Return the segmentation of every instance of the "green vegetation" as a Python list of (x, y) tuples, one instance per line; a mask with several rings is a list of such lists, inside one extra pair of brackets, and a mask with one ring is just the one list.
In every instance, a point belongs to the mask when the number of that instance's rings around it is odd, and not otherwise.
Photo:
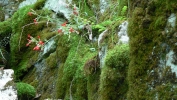
[[(176, 48), (176, 46), (174, 46), (174, 38), (172, 34), (176, 32), (172, 31), (168, 33), (165, 32), (165, 28), (169, 26), (165, 24), (167, 23), (167, 19), (170, 15), (172, 13), (176, 13), (174, 8), (172, 8), (177, 6), (177, 5), (174, 0), (171, 1), (167, 0), (160, 1), (154, 0), (150, 2), (146, 1), (130, 0), (131, 4), (131, 9), (132, 15), (130, 19), (129, 20), (129, 30), (128, 32), (131, 39), (130, 40), (130, 62), (128, 72), (128, 82), (129, 84), (128, 99), (135, 99), (139, 100), (146, 99), (155, 99), (156, 97), (159, 99), (169, 99), (169, 94), (171, 94), (171, 98), (175, 98), (176, 95), (171, 91), (168, 91), (169, 88), (174, 89), (170, 87), (175, 84), (174, 81), (177, 78), (165, 78), (168, 77), (176, 77), (171, 74), (172, 73), (169, 69), (169, 67), (164, 65), (163, 69), (162, 70), (159, 66), (160, 60), (162, 59), (166, 60), (166, 54), (170, 51), (166, 51), (168, 47), (162, 45), (165, 43), (171, 47), (169, 48)], [(169, 73), (167, 75), (167, 69)], [(176, 88), (173, 90), (176, 91)], [(137, 5), (136, 7), (133, 5)]]
[[(12, 33), (10, 43), (11, 60), (10, 65), (15, 71), (16, 80), (28, 83), (29, 84), (21, 83), (17, 83), (18, 95), (20, 99), (32, 99), (35, 95), (35, 89), (40, 91), (41, 95), (40, 100), (43, 100), (47, 98), (53, 98), (68, 99), (72, 98), (75, 100), (93, 100), (126, 99), (126, 96), (128, 88), (127, 76), (127, 72), (129, 61), (129, 45), (120, 45), (116, 46), (118, 37), (117, 36), (118, 27), (120, 23), (126, 20), (127, 8), (127, 0), (114, 0), (110, 2), (111, 6), (103, 15), (98, 12), (97, 16), (92, 16), (98, 11), (95, 11), (99, 5), (99, 0), (80, 0), (73, 0), (80, 9), (81, 19), (84, 25), (89, 24), (92, 26), (93, 32), (93, 37), (98, 37), (100, 33), (107, 29), (109, 34), (105, 39), (104, 43), (108, 45), (108, 53), (105, 62), (104, 68), (100, 69), (100, 60), (98, 56), (99, 49), (98, 48), (97, 43), (89, 40), (87, 30), (83, 28), (79, 30), (79, 34), (73, 33), (70, 34), (70, 38), (66, 35), (58, 35), (55, 29), (56, 25), (49, 25), (49, 27), (46, 27), (46, 23), (38, 23), (36, 26), (33, 21), (34, 18), (39, 17), (36, 15), (29, 16), (28, 13), (32, 9), (36, 11), (40, 16), (48, 16), (45, 18), (40, 18), (39, 22), (49, 20), (52, 22), (59, 22), (49, 18), (52, 16), (52, 12), (46, 9), (42, 9), (44, 4), (45, 0), (38, 0), (36, 4), (24, 7), (20, 9), (13, 15), (11, 19), (0, 23), (0, 32), (4, 37), (8, 33)], [(39, 56), (40, 52), (32, 51), (33, 45), (28, 47), (25, 46), (27, 42), (27, 35), (29, 34), (35, 38), (39, 35), (43, 39), (49, 40), (51, 37), (56, 36), (55, 40), (56, 44), (56, 50), (51, 51), (44, 57), (39, 61)], [(41, 73), (37, 73), (39, 72), (38, 66), (34, 65), (37, 63), (42, 63), (43, 69)], [(159, 18), (159, 21), (156, 22), (157, 26), (155, 27), (160, 27), (163, 23), (161, 25), (160, 20), (164, 18)], [(63, 22), (66, 19), (61, 18), (59, 23)], [(91, 21), (96, 24), (91, 25)], [(79, 27), (76, 25), (71, 25), (74, 27)], [(73, 23), (67, 22), (68, 25)], [(94, 6), (92, 9), (92, 4)]]
[(18, 96), (18, 99), (21, 100), (30, 100), (34, 98), (36, 93), (36, 91), (34, 87), (28, 84), (20, 82), (16, 83), (16, 84)]
[(126, 94), (128, 90), (127, 74), (129, 62), (129, 45), (125, 44), (121, 45), (118, 45), (113, 48), (113, 49), (108, 52), (105, 61), (105, 65), (102, 70), (101, 73), (100, 79), (99, 94), (100, 92), (99, 100), (111, 100), (126, 99)]
[[(64, 64), (61, 67), (61, 69), (59, 69), (59, 75), (57, 85), (57, 98), (68, 99), (72, 94), (73, 99), (82, 100), (86, 98), (87, 98), (87, 88), (85, 87), (87, 84), (86, 76), (84, 75), (83, 68), (86, 61), (90, 58), (94, 56), (96, 52), (92, 52), (89, 50), (90, 46), (91, 45), (86, 43), (84, 38), (80, 38), (82, 37), (76, 35), (72, 35), (72, 37), (68, 42), (70, 42), (70, 44), (69, 49), (67, 46), (67, 44), (64, 44), (62, 45), (68, 49), (70, 51), (66, 52), (67, 57)], [(60, 41), (65, 43), (67, 43), (63, 41), (62, 41)], [(71, 90), (72, 92), (72, 93), (70, 92)], [(65, 41), (67, 41), (66, 39)]]
[(3, 37), (5, 37), (9, 35), (12, 31), (11, 26), (11, 20), (5, 20), (7, 21), (0, 22), (0, 31), (1, 39), (2, 41)]

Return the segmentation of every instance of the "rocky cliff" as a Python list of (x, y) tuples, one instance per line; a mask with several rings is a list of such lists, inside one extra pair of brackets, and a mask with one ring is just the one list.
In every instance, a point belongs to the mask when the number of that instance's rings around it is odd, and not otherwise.
[[(175, 0), (162, 0), (164, 1), (156, 0), (83, 0), (17, 0), (12, 3), (12, 6), (15, 6), (12, 13), (6, 13), (6, 2), (11, 2), (6, 0), (1, 3), (0, 13), (4, 13), (0, 17), (1, 22), (0, 23), (0, 65), (6, 69), (14, 69), (15, 79), (19, 100), (30, 99), (37, 99), (42, 100), (46, 99), (83, 100), (130, 100), (135, 99), (139, 100), (144, 99), (152, 100), (165, 99), (177, 99), (176, 92), (176, 74), (177, 70), (176, 61), (176, 12), (177, 4)], [(7, 19), (6, 15), (9, 15)]]

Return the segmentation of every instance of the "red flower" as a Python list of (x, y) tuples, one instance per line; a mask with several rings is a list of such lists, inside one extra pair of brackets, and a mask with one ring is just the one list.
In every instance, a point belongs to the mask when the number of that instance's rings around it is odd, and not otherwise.
[(36, 18), (34, 19), (33, 20), (36, 26), (38, 23)]
[(73, 10), (77, 10), (76, 6), (75, 8), (74, 6)]
[(72, 27), (68, 30), (72, 33), (74, 32), (74, 29)]
[(32, 16), (32, 12), (30, 12), (26, 13), (30, 16)]
[(30, 44), (30, 42), (25, 45), (27, 46), (31, 45)]
[(66, 23), (68, 22), (64, 22), (64, 23), (60, 25), (66, 27)]
[(36, 36), (38, 37), (39, 40), (40, 38), (40, 36)]
[(73, 11), (73, 14), (77, 16), (78, 14), (78, 12), (77, 11)]
[(38, 44), (40, 45), (44, 45), (44, 42), (43, 41), (39, 41)]
[(28, 38), (31, 38), (32, 37), (29, 33), (28, 36)]
[(40, 50), (40, 45), (39, 47), (38, 45), (34, 47), (33, 50), (38, 51)]
[(62, 33), (62, 29), (58, 29), (58, 33)]
[(29, 42), (25, 45), (28, 46), (33, 42), (29, 39), (27, 39), (28, 41)]

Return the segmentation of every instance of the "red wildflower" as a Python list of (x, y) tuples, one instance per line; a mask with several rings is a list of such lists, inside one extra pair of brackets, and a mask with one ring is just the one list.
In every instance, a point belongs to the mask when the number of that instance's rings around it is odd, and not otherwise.
[(32, 12), (30, 12), (26, 13), (30, 16), (32, 16)]
[(36, 17), (34, 20), (33, 18), (33, 20), (36, 26), (37, 23), (38, 24)]
[(66, 27), (66, 23), (68, 22), (64, 22), (64, 23), (60, 25)]
[(27, 43), (26, 46), (29, 46), (30, 44), (31, 43)]
[(29, 33), (28, 36), (28, 38), (31, 38), (32, 37)]
[(38, 51), (40, 50), (40, 45), (39, 47), (38, 45), (34, 47), (33, 50)]
[(74, 32), (74, 29), (72, 27), (68, 30), (72, 33)]
[(76, 6), (75, 8), (74, 6), (73, 10), (77, 10)]
[(38, 44), (40, 45), (44, 45), (44, 42), (43, 41), (39, 41)]
[(62, 29), (58, 29), (58, 33), (62, 33)]
[(29, 39), (27, 39), (28, 41), (29, 42), (25, 45), (28, 46), (33, 42)]
[(73, 14), (77, 16), (78, 14), (78, 12), (77, 11), (73, 11)]
[(38, 37), (39, 40), (40, 38), (40, 36), (36, 36)]
[(31, 44), (27, 43), (26, 46), (29, 46)]

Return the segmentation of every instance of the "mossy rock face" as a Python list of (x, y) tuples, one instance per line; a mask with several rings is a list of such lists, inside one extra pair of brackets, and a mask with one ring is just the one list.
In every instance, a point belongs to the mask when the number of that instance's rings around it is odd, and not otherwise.
[[(93, 58), (96, 54), (96, 52), (91, 52), (89, 49), (90, 45), (86, 43), (85, 39), (80, 37), (80, 36), (73, 35), (73, 37), (69, 39), (72, 39), (68, 41), (70, 42), (70, 46), (67, 47), (69, 51), (66, 54), (68, 55), (65, 60), (63, 58), (64, 65), (63, 63), (61, 67), (59, 67), (59, 76), (57, 82), (57, 97), (61, 99), (69, 99), (72, 93), (72, 98), (74, 99), (81, 100), (86, 99), (88, 98), (87, 93), (87, 89), (86, 84), (87, 86), (87, 80), (85, 75), (84, 74), (84, 68), (83, 68), (85, 64), (89, 59)], [(64, 44), (65, 46), (67, 42), (65, 42), (66, 40), (62, 42), (64, 43), (63, 45), (65, 48)], [(60, 54), (61, 51), (57, 52)], [(62, 54), (61, 56), (63, 56)]]
[(30, 99), (33, 99), (35, 97), (36, 91), (34, 87), (26, 83), (18, 82), (20, 83), (16, 83), (18, 98), (19, 100), (23, 100), (28, 99), (26, 100)]
[[(37, 62), (37, 56), (39, 53), (40, 52), (36, 52), (35, 55), (33, 50), (32, 52), (33, 47), (32, 46), (26, 47), (28, 35), (29, 34), (35, 38), (39, 35), (41, 35), (41, 29), (42, 31), (45, 27), (46, 29), (46, 23), (40, 23), (36, 24), (32, 21), (38, 16), (34, 15), (28, 15), (28, 12), (31, 12), (31, 9), (35, 10), (37, 13), (41, 13), (44, 17), (47, 14), (49, 14), (49, 11), (45, 10), (40, 10), (43, 3), (44, 5), (45, 1), (46, 0), (39, 0), (33, 5), (29, 5), (21, 8), (16, 12), (15, 12), (10, 21), (8, 21), (10, 28), (7, 31), (11, 31), (12, 33), (10, 41), (10, 51), (11, 53), (10, 66), (14, 69), (17, 76), (16, 79), (22, 78), (23, 74), (28, 71), (28, 67), (29, 68), (33, 65), (36, 60)], [(42, 32), (46, 33), (44, 34), (50, 33), (46, 30)], [(41, 19), (38, 21), (46, 21), (46, 19)], [(46, 35), (45, 35), (44, 37), (50, 37)], [(8, 22), (4, 23), (6, 24)], [(6, 28), (8, 29), (8, 27)], [(43, 12), (45, 13), (42, 13)], [(7, 26), (8, 24), (6, 25)], [(50, 36), (51, 38), (51, 35)]]
[(24, 7), (18, 10), (12, 17), (12, 30), (13, 34), (12, 34), (10, 43), (11, 49), (11, 62), (12, 66), (16, 65), (18, 62), (19, 58), (18, 56), (23, 54), (24, 53), (19, 51), (26, 51), (27, 47), (26, 49), (25, 45), (27, 42), (27, 34), (30, 34), (31, 32), (31, 35), (35, 34), (36, 32), (41, 26), (37, 26), (33, 25), (28, 27), (24, 27), (24, 29), (22, 28), (25, 24), (26, 25), (30, 23), (33, 23), (33, 19), (36, 17), (34, 16), (31, 17), (26, 14), (31, 10), (32, 6), (27, 6), (25, 7)]
[[(158, 95), (158, 99), (169, 99), (168, 96), (170, 93), (172, 98), (174, 97), (175, 99), (175, 94), (172, 93), (174, 92), (166, 92), (166, 96), (164, 91), (168, 91), (168, 87), (175, 86), (175, 85), (174, 81), (177, 79), (169, 65), (168, 67), (165, 63), (161, 65), (160, 64), (161, 59), (166, 59), (166, 55), (170, 50), (170, 49), (174, 50), (177, 47), (173, 44), (177, 41), (174, 41), (174, 36), (176, 29), (176, 25), (174, 29), (175, 30), (168, 32), (166, 35), (165, 29), (170, 27), (167, 24), (168, 19), (172, 13), (177, 13), (175, 8), (171, 7), (176, 5), (177, 2), (173, 0), (169, 2), (169, 0), (160, 1), (156, 0), (149, 1), (135, 0), (130, 0), (130, 8), (131, 16), (129, 20), (128, 32), (130, 39), (130, 62), (128, 72), (128, 80), (129, 84), (128, 99), (154, 99), (156, 98), (156, 94)], [(170, 76), (172, 79), (168, 78), (166, 78)], [(170, 88), (172, 89), (176, 90), (176, 88)], [(163, 96), (161, 95), (164, 94)]]
[(121, 44), (123, 45), (118, 45), (114, 48), (112, 50), (108, 51), (108, 53), (105, 59), (105, 65), (102, 70), (101, 72), (100, 81), (99, 91), (100, 93), (99, 100), (110, 100), (125, 99), (126, 97), (126, 93), (128, 89), (128, 84), (127, 79), (126, 81), (127, 76), (129, 61), (129, 45), (125, 44)]

